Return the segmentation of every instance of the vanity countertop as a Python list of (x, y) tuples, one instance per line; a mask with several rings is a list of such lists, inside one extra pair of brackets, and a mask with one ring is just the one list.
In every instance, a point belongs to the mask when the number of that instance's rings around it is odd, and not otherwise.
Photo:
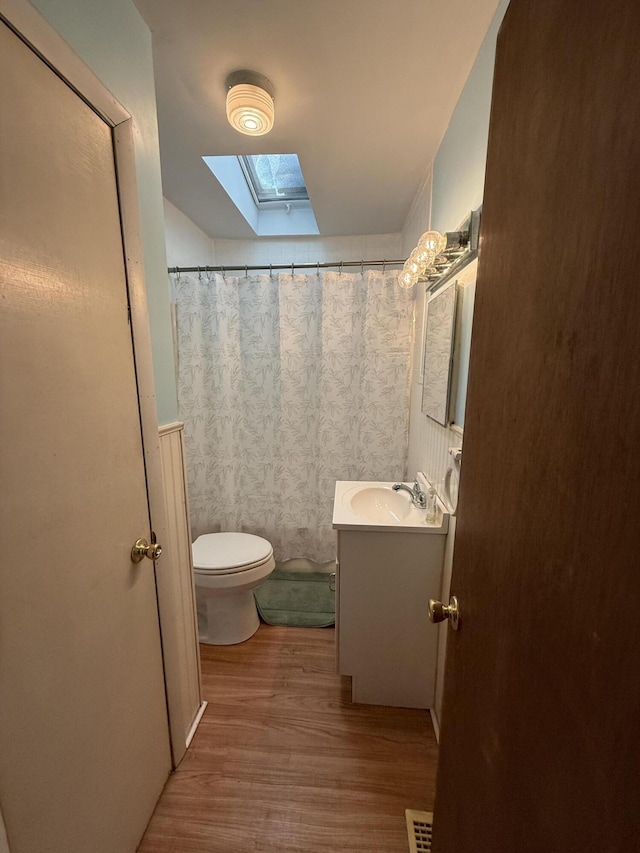
[(437, 534), (447, 534), (450, 516), (443, 504), (438, 500), (439, 511), (437, 520), (433, 525), (426, 522), (426, 510), (416, 507), (412, 504), (411, 497), (405, 490), (393, 491), (391, 482), (369, 481), (337, 481), (335, 489), (333, 520), (333, 529), (342, 530), (373, 531)]

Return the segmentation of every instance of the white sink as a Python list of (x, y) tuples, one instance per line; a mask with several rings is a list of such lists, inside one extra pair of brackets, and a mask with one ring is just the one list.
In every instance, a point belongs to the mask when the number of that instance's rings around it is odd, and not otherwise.
[(399, 522), (405, 519), (410, 515), (412, 507), (411, 496), (405, 491), (394, 491), (390, 485), (377, 485), (360, 488), (356, 488), (348, 498), (351, 508), (361, 517), (374, 523), (390, 523)]
[[(429, 524), (426, 520), (426, 510), (414, 506), (410, 495), (405, 490), (393, 491), (393, 482), (361, 482), (337, 481), (336, 486), (334, 504), (333, 529), (410, 532), (414, 533), (446, 533), (448, 529), (449, 515), (443, 504), (439, 503), (440, 512), (435, 523)], [(422, 488), (429, 488), (425, 481)]]

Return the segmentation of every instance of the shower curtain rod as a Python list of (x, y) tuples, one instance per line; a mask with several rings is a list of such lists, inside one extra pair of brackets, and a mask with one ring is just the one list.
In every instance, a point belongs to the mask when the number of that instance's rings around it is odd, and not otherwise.
[(284, 264), (212, 266), (168, 267), (168, 273), (173, 274), (187, 273), (218, 272), (223, 273), (242, 270), (246, 273), (250, 271), (265, 270), (271, 272), (275, 270), (294, 270), (294, 269), (315, 270), (330, 268), (359, 267), (383, 266), (383, 271), (386, 266), (396, 266), (405, 264), (404, 259), (397, 260), (353, 261), (292, 263)]

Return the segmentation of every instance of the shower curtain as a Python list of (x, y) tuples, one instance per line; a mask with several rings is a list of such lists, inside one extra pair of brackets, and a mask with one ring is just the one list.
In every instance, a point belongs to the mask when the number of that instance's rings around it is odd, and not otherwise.
[(398, 480), (404, 476), (407, 447), (412, 294), (396, 285), (397, 274), (368, 271), (355, 275), (330, 272), (308, 275), (182, 277), (175, 287), (177, 307), (179, 412), (184, 424), (192, 535), (229, 530), (253, 532), (271, 541), (278, 561), (301, 556), (320, 562), (335, 558), (335, 534), (331, 527), (335, 480)]

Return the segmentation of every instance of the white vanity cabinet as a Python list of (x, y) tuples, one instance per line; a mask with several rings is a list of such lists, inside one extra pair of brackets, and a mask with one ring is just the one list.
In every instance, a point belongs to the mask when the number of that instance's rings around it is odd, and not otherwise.
[(337, 483), (334, 523), (337, 533), (336, 604), (337, 672), (352, 677), (352, 701), (362, 703), (421, 708), (433, 707), (434, 701), (438, 630), (428, 619), (429, 598), (439, 598), (448, 520), (447, 513), (441, 513), (436, 525), (397, 523), (382, 524), (361, 523), (340, 513), (339, 502), (354, 484)]

